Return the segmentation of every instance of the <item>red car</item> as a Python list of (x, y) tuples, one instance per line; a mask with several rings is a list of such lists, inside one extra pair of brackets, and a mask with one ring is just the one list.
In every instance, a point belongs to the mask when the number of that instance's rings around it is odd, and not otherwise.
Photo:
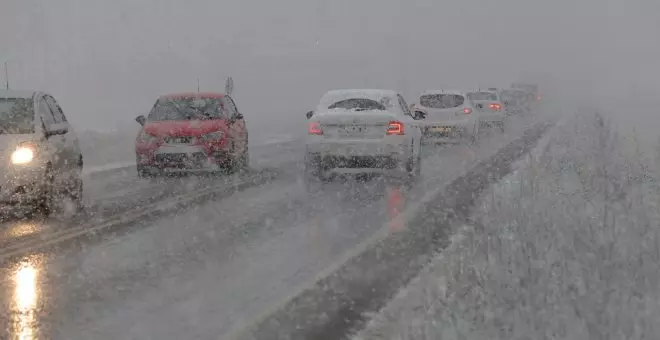
[(238, 110), (232, 98), (226, 93), (181, 93), (162, 96), (156, 102), (147, 117), (140, 116), (135, 119), (142, 126), (135, 143), (137, 168), (140, 178), (167, 173), (188, 173), (211, 172), (226, 170), (232, 171), (247, 168), (249, 163), (248, 142), (248, 135), (243, 115)]

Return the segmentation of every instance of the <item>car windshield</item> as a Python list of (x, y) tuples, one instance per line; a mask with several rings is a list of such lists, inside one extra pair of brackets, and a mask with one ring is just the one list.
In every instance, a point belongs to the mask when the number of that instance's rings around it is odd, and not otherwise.
[(475, 101), (495, 101), (497, 100), (497, 96), (495, 93), (489, 92), (472, 92), (467, 94), (468, 99)]
[(34, 117), (33, 100), (30, 98), (0, 98), (0, 134), (29, 134), (34, 133)]
[(462, 95), (454, 94), (428, 94), (420, 96), (420, 105), (429, 108), (435, 108), (439, 109), (452, 108), (457, 107), (463, 104), (465, 99)]
[(384, 105), (376, 101), (371, 99), (361, 98), (353, 98), (336, 102), (328, 107), (328, 109), (343, 109), (359, 111), (374, 110), (380, 110), (384, 111), (387, 110)]
[(182, 120), (200, 120), (225, 119), (229, 116), (226, 111), (224, 103), (221, 98), (201, 98), (185, 97), (187, 98), (165, 99), (161, 99), (156, 103), (148, 117), (148, 120), (153, 121)]

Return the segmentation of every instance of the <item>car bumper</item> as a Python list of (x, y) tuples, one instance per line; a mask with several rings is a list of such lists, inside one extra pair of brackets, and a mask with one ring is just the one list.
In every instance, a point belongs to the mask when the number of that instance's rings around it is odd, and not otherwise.
[(220, 171), (227, 168), (231, 165), (231, 158), (229, 153), (224, 151), (213, 152), (209, 154), (204, 149), (197, 147), (170, 147), (168, 148), (161, 148), (152, 155), (136, 154), (138, 170), (143, 173), (157, 174), (170, 173), (200, 173)]
[(21, 169), (15, 169), (4, 171), (0, 177), (0, 204), (11, 204), (30, 203), (41, 197), (44, 191), (44, 171), (38, 167), (26, 167)]
[(322, 172), (329, 172), (346, 174), (363, 173), (380, 173), (399, 172), (404, 168), (405, 162), (408, 158), (408, 154), (403, 146), (399, 144), (338, 142), (339, 143), (319, 143), (307, 145), (306, 167), (310, 167)]
[(473, 127), (470, 121), (461, 120), (463, 121), (448, 121), (430, 122), (425, 124), (422, 129), (425, 142), (438, 143), (446, 143), (451, 144), (456, 143), (460, 143), (468, 139), (473, 134)]

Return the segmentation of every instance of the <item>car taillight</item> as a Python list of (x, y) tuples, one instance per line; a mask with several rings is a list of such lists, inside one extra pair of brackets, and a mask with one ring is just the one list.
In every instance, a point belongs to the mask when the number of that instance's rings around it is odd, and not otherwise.
[(160, 139), (159, 138), (155, 136), (149, 134), (144, 131), (141, 131), (138, 137), (138, 143), (143, 143), (148, 144), (156, 142)]
[(322, 130), (319, 122), (310, 122), (308, 125), (308, 134), (313, 135), (323, 135), (323, 131)]
[(386, 134), (389, 135), (404, 135), (404, 124), (398, 121), (390, 121), (388, 125), (387, 131)]
[(463, 111), (464, 114), (470, 114), (472, 113), (472, 109), (470, 108), (464, 108)]
[(492, 103), (489, 105), (489, 109), (490, 108), (494, 110), (499, 110), (501, 109), (501, 105), (496, 103)]

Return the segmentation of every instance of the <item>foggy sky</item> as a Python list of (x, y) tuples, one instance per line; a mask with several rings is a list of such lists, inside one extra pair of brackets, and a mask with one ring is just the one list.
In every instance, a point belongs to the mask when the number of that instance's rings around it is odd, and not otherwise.
[(233, 0), (112, 0), (4, 0), (0, 14), (0, 60), (9, 60), (11, 84), (14, 88), (47, 90), (57, 96), (73, 122), (82, 127), (99, 128), (132, 122), (135, 116), (147, 112), (160, 93), (195, 90), (197, 77), (204, 90), (222, 90), (225, 77), (231, 74), (235, 81), (235, 96), (249, 123), (261, 126), (274, 121), (284, 122), (301, 119), (327, 89), (346, 87), (394, 88), (402, 91), (410, 101), (425, 88), (468, 88), (474, 86), (504, 86), (520, 76), (552, 77), (563, 89), (608, 100), (637, 96), (650, 99), (660, 88), (656, 74), (660, 64), (660, 7), (651, 1), (575, 0), (463, 0), (451, 1), (429, 0)]

